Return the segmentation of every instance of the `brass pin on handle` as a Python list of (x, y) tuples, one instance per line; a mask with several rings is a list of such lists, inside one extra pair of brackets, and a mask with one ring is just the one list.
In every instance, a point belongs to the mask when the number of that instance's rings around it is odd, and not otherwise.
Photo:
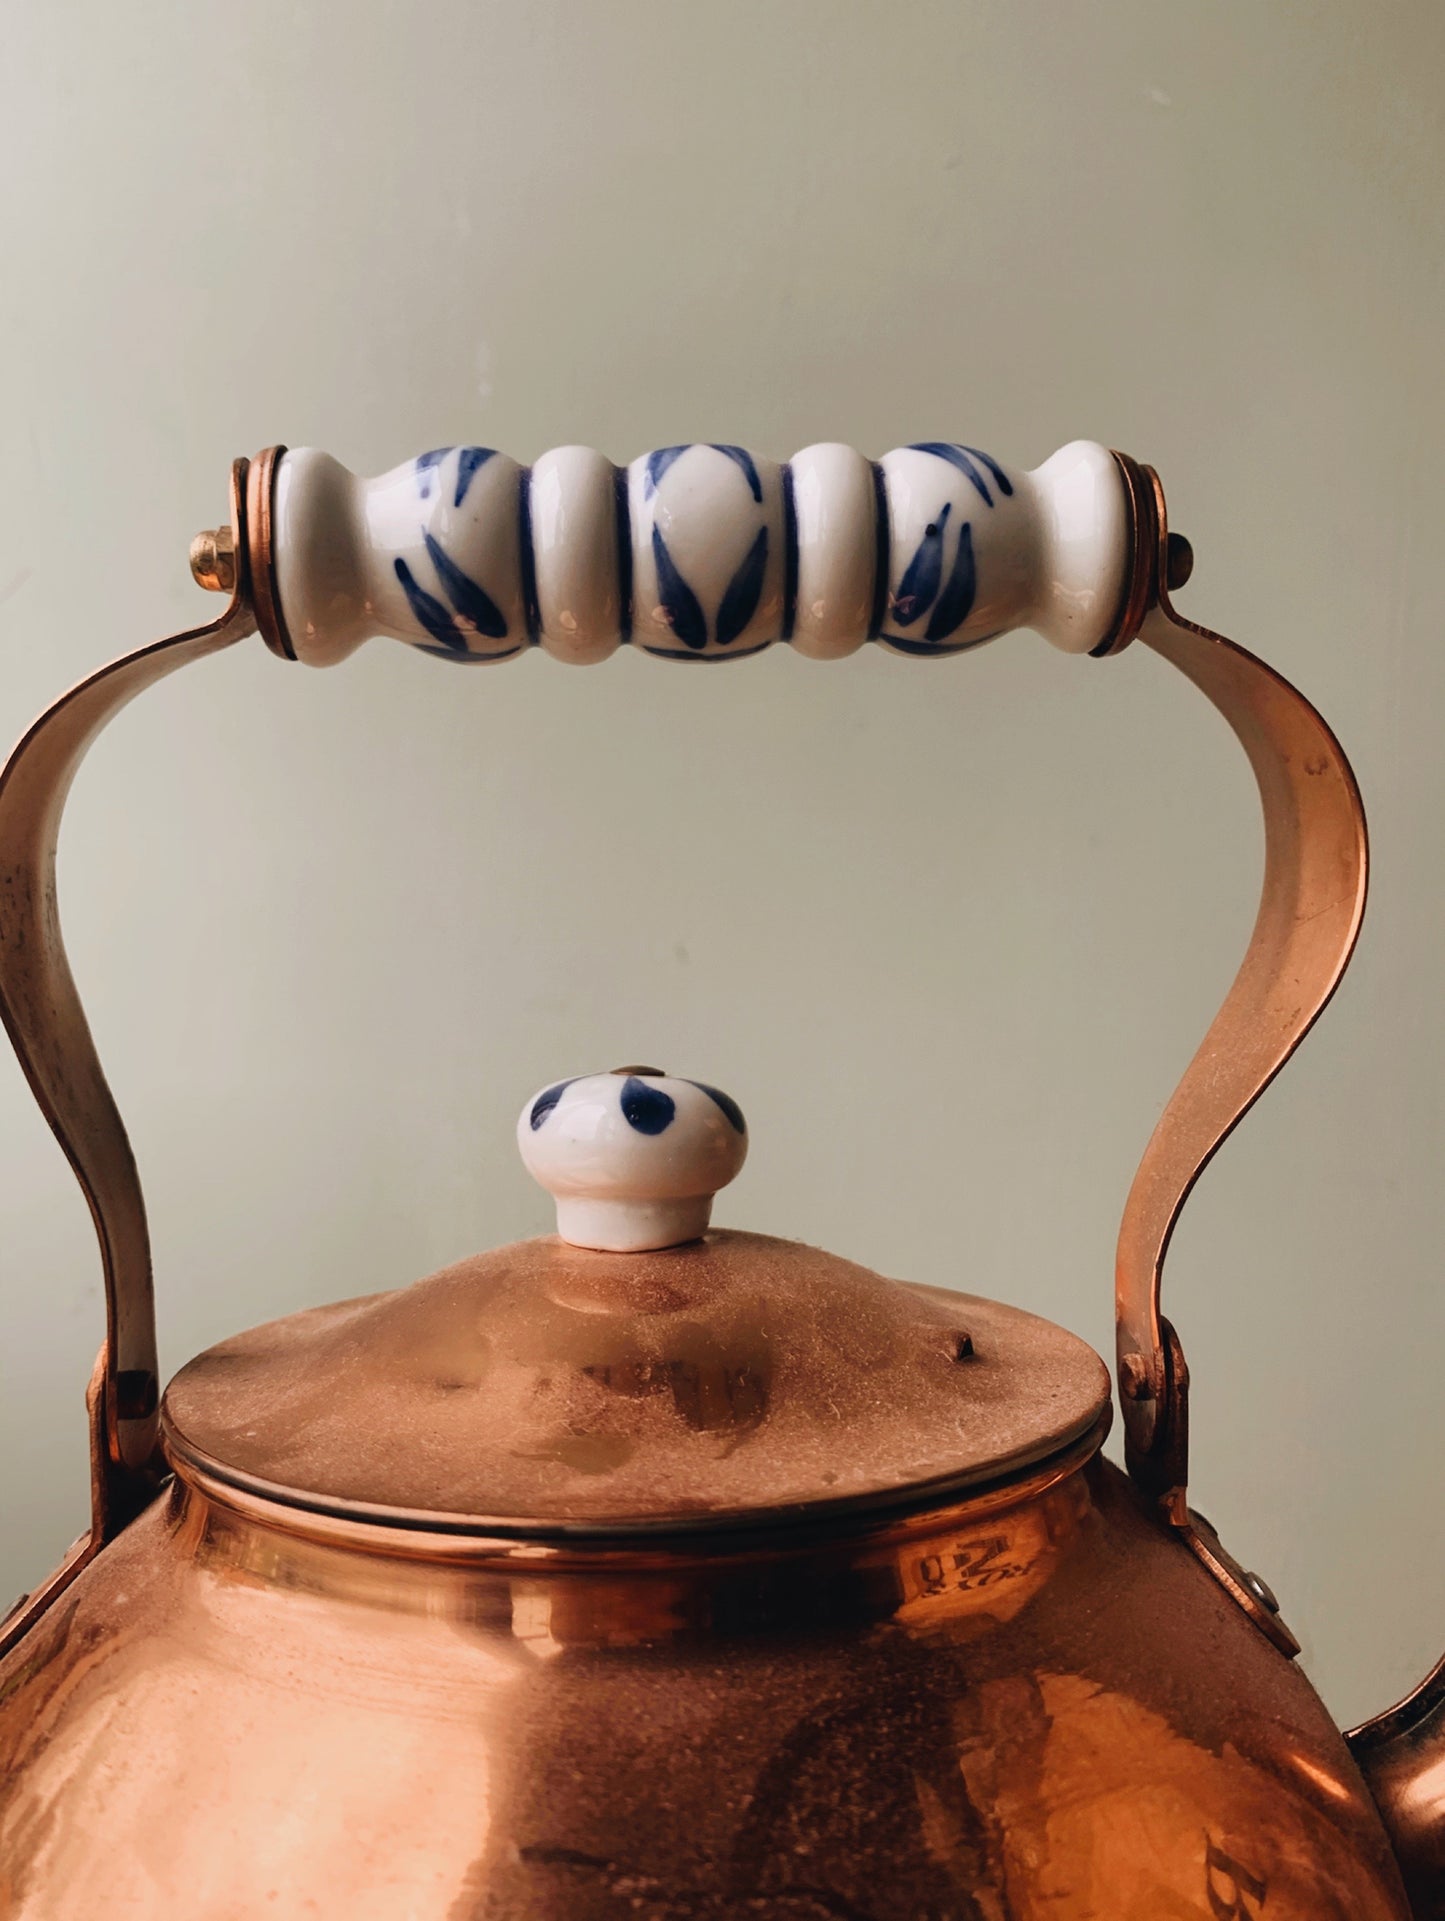
[(214, 592), (233, 592), (236, 581), (236, 543), (234, 530), (229, 524), (200, 532), (192, 539), (189, 552), (190, 567), (193, 577), (202, 588)]

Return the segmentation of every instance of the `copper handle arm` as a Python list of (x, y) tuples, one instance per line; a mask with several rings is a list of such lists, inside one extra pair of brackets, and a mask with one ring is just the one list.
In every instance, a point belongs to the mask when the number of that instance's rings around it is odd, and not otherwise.
[[(99, 1060), (64, 948), (56, 901), (56, 852), (63, 808), (77, 769), (96, 736), (131, 699), (173, 672), (256, 631), (245, 570), (222, 617), (113, 661), (69, 691), (27, 731), (0, 773), (0, 1014), (32, 1091), (72, 1166), (92, 1213), (102, 1256), (107, 1314), (106, 1337), (87, 1396), (92, 1428), (92, 1524), (59, 1570), (0, 1625), (1, 1654), (100, 1548), (152, 1498), (164, 1472), (158, 1437), (158, 1372), (150, 1249), (144, 1201), (130, 1143)], [(234, 524), (244, 526), (245, 461), (237, 461), (231, 478)]]
[(1156, 560), (1141, 640), (1189, 678), (1223, 715), (1248, 755), (1263, 806), (1265, 857), (1262, 895), (1251, 941), (1233, 985), (1154, 1131), (1132, 1185), (1121, 1224), (1116, 1267), (1117, 1360), (1128, 1467), (1191, 1547), (1259, 1626), (1289, 1654), (1299, 1650), (1256, 1578), (1245, 1575), (1188, 1507), (1188, 1371), (1177, 1334), (1161, 1312), (1161, 1271), (1183, 1205), (1204, 1167), (1287, 1061), (1330, 999), (1352, 955), (1365, 906), (1368, 858), (1365, 818), (1353, 772), (1334, 734), (1311, 704), (1277, 673), (1234, 643), (1176, 615), (1170, 603), (1165, 564), (1168, 537), (1163, 493), (1152, 470), (1140, 469), (1142, 523), (1153, 522)]

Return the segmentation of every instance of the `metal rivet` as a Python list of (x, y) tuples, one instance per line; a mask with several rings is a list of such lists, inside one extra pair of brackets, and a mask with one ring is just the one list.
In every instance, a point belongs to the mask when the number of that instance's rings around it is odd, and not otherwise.
[(1154, 1397), (1154, 1390), (1150, 1380), (1148, 1367), (1143, 1357), (1135, 1352), (1123, 1357), (1120, 1363), (1120, 1391), (1124, 1398), (1136, 1402), (1152, 1401)]
[(1243, 1571), (1241, 1576), (1242, 1584), (1253, 1597), (1272, 1613), (1276, 1614), (1280, 1612), (1279, 1603), (1273, 1591), (1260, 1575), (1252, 1571)]

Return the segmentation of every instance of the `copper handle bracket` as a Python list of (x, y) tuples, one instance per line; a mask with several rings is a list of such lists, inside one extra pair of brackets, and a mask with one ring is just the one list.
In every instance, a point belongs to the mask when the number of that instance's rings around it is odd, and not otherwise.
[(1155, 472), (1117, 455), (1134, 499), (1139, 558), (1151, 573), (1139, 638), (1189, 678), (1223, 715), (1251, 760), (1263, 807), (1265, 858), (1261, 900), (1248, 950), (1227, 996), (1153, 1132), (1131, 1188), (1120, 1229), (1116, 1269), (1117, 1361), (1128, 1470), (1197, 1557), (1273, 1642), (1290, 1656), (1299, 1650), (1263, 1583), (1242, 1569), (1188, 1503), (1188, 1372), (1179, 1338), (1161, 1312), (1161, 1273), (1178, 1216), (1202, 1170), (1303, 1040), (1337, 987), (1353, 952), (1365, 904), (1368, 856), (1364, 811), (1352, 770), (1335, 736), (1313, 706), (1281, 676), (1233, 642), (1177, 615), (1169, 601), (1169, 537), (1163, 492)]

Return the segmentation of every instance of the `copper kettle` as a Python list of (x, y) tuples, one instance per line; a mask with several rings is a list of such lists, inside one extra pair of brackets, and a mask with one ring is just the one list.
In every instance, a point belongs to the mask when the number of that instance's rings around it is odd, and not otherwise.
[[(0, 1004), (19, 1058), (92, 1206), (103, 1258), (109, 1320), (89, 1392), (94, 1502), (89, 1534), (0, 1628), (0, 1915), (35, 1920), (251, 1921), (265, 1915), (375, 1921), (773, 1917), (843, 1921), (1367, 1921), (1445, 1915), (1445, 1668), (1390, 1713), (1342, 1738), (1292, 1658), (1298, 1649), (1264, 1580), (1240, 1567), (1187, 1499), (1188, 1370), (1159, 1298), (1162, 1261), (1178, 1211), (1204, 1164), (1307, 1032), (1347, 964), (1365, 901), (1365, 824), (1348, 762), (1314, 708), (1266, 666), (1170, 607), (1190, 564), (1151, 469), (1082, 441), (1026, 473), (962, 443), (926, 442), (871, 461), (835, 444), (774, 464), (733, 445), (674, 445), (618, 469), (590, 449), (560, 448), (526, 468), (483, 447), (440, 448), (365, 483), (319, 452), (276, 449), (234, 466), (230, 523), (193, 544), (196, 577), (231, 598), (220, 619), (105, 666), (39, 719), (0, 774)], [(134, 1163), (69, 974), (55, 908), (55, 847), (66, 790), (91, 739), (134, 693), (258, 630), (278, 655), (326, 665), (382, 632), (459, 663), (500, 659), (535, 646), (582, 663), (629, 644), (685, 662), (745, 657), (780, 639), (820, 659), (875, 641), (905, 657), (955, 654), (1023, 625), (1079, 656), (1112, 656), (1137, 637), (1198, 685), (1239, 735), (1260, 786), (1267, 834), (1263, 904), (1239, 978), (1148, 1145), (1125, 1210), (1117, 1269), (1118, 1378), (1128, 1473), (1101, 1458), (1112, 1407), (1106, 1367), (1077, 1337), (1007, 1305), (892, 1281), (806, 1246), (709, 1226), (712, 1196), (741, 1165), (747, 1124), (720, 1089), (642, 1066), (555, 1083), (524, 1106), (522, 1156), (558, 1200), (558, 1235), (493, 1250), (396, 1292), (314, 1308), (222, 1342), (159, 1391), (146, 1220)]]

